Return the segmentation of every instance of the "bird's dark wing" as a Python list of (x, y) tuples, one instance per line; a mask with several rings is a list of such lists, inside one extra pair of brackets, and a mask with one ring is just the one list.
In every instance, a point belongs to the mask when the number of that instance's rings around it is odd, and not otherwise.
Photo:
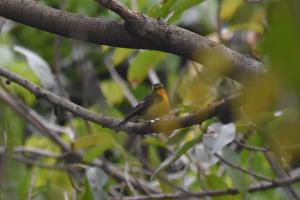
[(147, 95), (144, 99), (135, 106), (130, 113), (126, 116), (124, 120), (119, 123), (119, 127), (127, 123), (133, 116), (137, 115), (141, 115), (146, 111), (148, 107), (152, 105), (153, 103), (157, 98), (156, 94), (152, 92), (151, 93)]

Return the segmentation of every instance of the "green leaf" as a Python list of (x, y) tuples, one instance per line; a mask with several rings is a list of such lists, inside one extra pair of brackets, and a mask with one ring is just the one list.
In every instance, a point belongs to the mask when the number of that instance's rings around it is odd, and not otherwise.
[(166, 0), (159, 4), (154, 6), (149, 10), (148, 15), (157, 18), (166, 18), (171, 12), (172, 14), (170, 18), (169, 18), (168, 22), (171, 23), (177, 20), (181, 17), (182, 13), (188, 9), (196, 5), (201, 3), (204, 0)]
[(196, 5), (201, 3), (204, 0), (177, 0), (172, 6), (170, 10), (170, 11), (174, 12), (170, 19), (167, 21), (171, 23), (179, 19), (180, 19), (181, 16), (183, 12), (192, 7)]
[(88, 162), (93, 160), (97, 157), (101, 156), (104, 152), (115, 147), (116, 142), (115, 141), (114, 137), (108, 132), (103, 132), (99, 134), (94, 134), (83, 136), (79, 138), (74, 141), (73, 146), (74, 150), (86, 149), (83, 159)]
[(226, 20), (231, 19), (232, 17), (240, 7), (241, 6), (243, 5), (243, 1), (241, 0), (223, 0), (221, 6), (221, 11), (220, 15), (221, 19)]
[(11, 159), (6, 159), (5, 162), (1, 162), (1, 173), (3, 173), (3, 176), (1, 176), (1, 180), (0, 199), (27, 199), (28, 194), (27, 194), (30, 187), (31, 180), (32, 174), (32, 168), (27, 168), (29, 167), (25, 165)]
[(105, 172), (98, 168), (92, 167), (91, 167), (87, 169), (86, 174), (88, 182), (89, 189), (91, 192), (94, 200), (107, 200), (109, 199), (107, 194), (106, 193), (103, 189), (103, 186), (107, 183), (108, 179), (108, 177)]
[(159, 18), (163, 18), (167, 16), (170, 11), (170, 10), (172, 6), (176, 1), (172, 0), (164, 0), (166, 1), (162, 1), (162, 3), (154, 5), (149, 11), (148, 14), (148, 16)]
[[(225, 178), (214, 175), (209, 175), (205, 177), (205, 184), (206, 188), (213, 189), (221, 189), (228, 188), (228, 186), (224, 180), (224, 179)], [(221, 196), (217, 197), (214, 197), (214, 200), (230, 200), (237, 199), (232, 196)]]
[(28, 194), (27, 195), (29, 188), (30, 190), (32, 179), (32, 174), (33, 174), (31, 169), (27, 169), (29, 170), (22, 170), (27, 173), (23, 174), (23, 177), (19, 176), (14, 180), (19, 180), (17, 181), (19, 185), (18, 184), (17, 190), (18, 188), (18, 195), (20, 199), (25, 199)]
[(173, 188), (167, 183), (160, 179), (160, 177), (158, 177), (158, 181), (161, 189), (163, 192), (164, 193), (174, 193), (174, 188)]
[(93, 195), (90, 189), (88, 182), (88, 180), (85, 180), (84, 185), (84, 193), (79, 194), (79, 198), (77, 199), (84, 200), (94, 200)]
[(151, 136), (147, 136), (143, 139), (143, 143), (149, 145), (153, 145), (161, 147), (164, 147), (162, 148), (166, 147), (166, 145), (164, 141), (156, 137)]
[(25, 146), (28, 147), (33, 147), (42, 149), (47, 150), (53, 152), (60, 152), (60, 151), (59, 147), (55, 144), (48, 138), (44, 136), (35, 134), (32, 134), (26, 141)]
[(36, 169), (37, 173), (36, 172), (35, 183), (34, 194), (36, 195), (34, 199), (39, 199), (38, 196), (43, 196), (44, 198), (47, 197), (46, 199), (63, 199), (63, 193), (72, 189), (72, 187), (68, 174), (64, 171), (58, 171), (46, 169)]
[(101, 89), (106, 99), (108, 104), (112, 106), (115, 105), (119, 104), (123, 101), (124, 97), (122, 90), (122, 89), (119, 85), (119, 84), (111, 80), (106, 80), (108, 81), (101, 81), (100, 84)]
[(151, 178), (154, 179), (160, 172), (168, 167), (174, 162), (178, 159), (184, 154), (192, 147), (201, 140), (202, 136), (202, 135), (203, 134), (199, 135), (185, 143), (172, 155), (162, 162), (161, 164), (155, 171)]
[[(16, 114), (14, 110), (13, 110), (5, 104), (3, 104), (0, 100), (0, 108), (1, 106), (0, 113), (0, 134), (1, 134), (0, 138), (4, 138), (4, 132), (7, 134), (8, 138), (7, 140), (8, 144), (7, 144), (9, 149), (10, 149), (14, 146), (21, 145), (22, 143), (25, 126), (24, 120)], [(4, 145), (4, 141), (0, 141), (0, 145)]]
[(115, 145), (113, 145), (109, 143), (103, 143), (100, 145), (92, 147), (87, 150), (86, 151), (83, 157), (83, 160), (89, 162), (102, 155), (103, 155), (104, 152), (110, 149), (113, 149), (111, 148)]
[[(25, 79), (30, 81), (38, 85), (40, 84), (39, 81), (38, 77), (36, 76), (30, 68), (25, 67), (27, 64), (22, 61), (17, 60), (6, 67), (5, 68), (19, 75)], [(36, 99), (34, 95), (29, 91), (21, 86), (20, 86), (16, 84), (11, 84), (7, 86), (9, 87), (7, 88), (14, 90), (17, 94), (21, 96), (21, 98), (25, 100), (27, 104), (32, 105), (36, 102)]]
[(64, 195), (63, 195), (65, 191), (64, 191), (62, 187), (60, 187), (50, 184), (46, 185), (44, 185), (37, 187), (34, 189), (33, 200), (37, 200), (60, 199), (64, 199)]
[[(238, 170), (226, 165), (226, 170), (229, 175), (230, 176), (234, 186), (235, 187), (243, 194), (246, 194), (250, 184), (248, 178), (247, 180), (247, 176), (243, 173), (239, 171)], [(230, 149), (225, 147), (223, 150), (223, 158), (230, 162), (239, 165), (241, 165), (240, 159), (237, 153), (234, 151)]]
[(126, 59), (135, 51), (136, 51), (135, 49), (121, 48), (116, 48), (112, 57), (112, 61), (113, 65), (117, 65), (121, 63)]
[(128, 80), (132, 83), (139, 83), (144, 80), (148, 73), (149, 69), (155, 66), (164, 58), (165, 58), (167, 54), (162, 52), (156, 51), (142, 51), (133, 59), (128, 72)]
[(237, 10), (235, 10), (235, 12), (228, 21), (229, 28), (233, 31), (238, 30), (253, 30), (260, 33), (263, 33), (264, 22), (265, 18), (265, 11), (262, 6), (263, 5), (253, 4), (240, 4), (236, 1), (235, 6), (238, 6)]
[(173, 134), (169, 137), (167, 141), (167, 145), (178, 144), (179, 144), (186, 138), (188, 134), (187, 134), (182, 131), (178, 131), (177, 133)]
[[(272, 69), (281, 80), (289, 87), (297, 92), (300, 97), (300, 80), (299, 76), (300, 72), (299, 64), (300, 46), (300, 33), (299, 18), (296, 17), (298, 14), (294, 7), (297, 1), (289, 1), (272, 1), (268, 9), (267, 13), (269, 25), (269, 30), (263, 39), (260, 44), (260, 50), (269, 58)], [(283, 35), (285, 39), (282, 40)]]
[(149, 163), (151, 167), (156, 167), (161, 163), (161, 159), (160, 159), (158, 150), (156, 146), (150, 145), (148, 147), (148, 151)]

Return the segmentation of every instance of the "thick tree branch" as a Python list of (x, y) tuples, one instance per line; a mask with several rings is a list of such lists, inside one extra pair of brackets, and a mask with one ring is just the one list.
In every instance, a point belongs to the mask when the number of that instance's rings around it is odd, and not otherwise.
[(54, 104), (59, 106), (86, 120), (96, 123), (104, 127), (112, 129), (116, 131), (124, 131), (129, 133), (145, 135), (147, 134), (172, 131), (173, 130), (187, 127), (198, 124), (212, 117), (222, 113), (229, 105), (234, 103), (237, 100), (238, 96), (234, 96), (230, 98), (219, 101), (202, 110), (183, 117), (170, 118), (166, 117), (159, 120), (153, 122), (139, 123), (128, 123), (121, 127), (118, 126), (121, 120), (116, 119), (109, 117), (103, 116), (93, 112), (89, 111), (86, 109), (69, 101), (66, 99), (58, 96), (53, 93), (38, 86), (7, 70), (0, 66), (0, 76), (4, 76), (11, 81), (17, 83), (31, 92), (38, 98), (43, 98)]
[[(228, 66), (233, 66), (230, 70), (225, 72), (232, 78), (241, 81), (243, 78), (265, 73), (265, 67), (259, 62), (249, 57), (243, 55), (223, 45), (217, 44), (199, 35), (176, 26), (166, 24), (154, 19), (144, 16), (138, 20), (134, 19), (127, 20), (126, 23), (119, 22), (104, 18), (93, 18), (74, 14), (44, 6), (32, 0), (0, 0), (0, 15), (9, 19), (52, 33), (67, 37), (85, 41), (97, 44), (103, 44), (118, 47), (158, 50), (175, 54), (195, 61), (210, 67), (214, 62), (206, 58), (212, 55), (219, 54), (223, 56), (224, 63), (228, 62)], [(224, 72), (224, 69), (219, 70)]]

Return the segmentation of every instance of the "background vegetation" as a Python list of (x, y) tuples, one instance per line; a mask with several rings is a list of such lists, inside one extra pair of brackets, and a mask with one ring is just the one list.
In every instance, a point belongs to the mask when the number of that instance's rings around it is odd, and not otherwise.
[[(121, 0), (127, 7), (170, 24), (182, 27), (262, 62), (268, 72), (258, 77), (250, 75), (233, 80), (217, 70), (166, 52), (123, 48), (86, 43), (78, 40), (69, 39), (2, 18), (0, 40), (0, 67), (16, 74), (29, 81), (90, 110), (105, 116), (121, 119), (151, 90), (151, 83), (163, 82), (171, 100), (173, 116), (183, 116), (204, 109), (223, 99), (238, 95), (238, 99), (219, 114), (207, 119), (200, 124), (175, 130), (167, 134), (161, 133), (142, 135), (104, 128), (98, 124), (85, 120), (44, 98), (36, 98), (34, 94), (2, 74), (0, 92), (0, 199), (32, 199), (36, 200), (51, 199), (158, 199), (171, 198), (184, 199), (188, 198), (229, 199), (299, 199), (299, 164), (300, 118), (299, 114), (300, 92), (300, 68), (299, 64), (300, 46), (300, 16), (298, 10), (300, 6), (298, 0), (163, 0)], [(120, 17), (95, 1), (77, 0), (38, 0), (39, 4), (86, 16), (97, 17), (101, 16), (120, 21)], [(218, 54), (213, 53), (206, 55), (214, 65), (223, 69), (226, 65)], [(69, 150), (64, 149), (60, 141), (68, 145)]]

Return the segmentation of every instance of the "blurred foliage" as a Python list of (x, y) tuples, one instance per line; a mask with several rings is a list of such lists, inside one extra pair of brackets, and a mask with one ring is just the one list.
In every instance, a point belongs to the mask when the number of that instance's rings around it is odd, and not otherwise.
[[(189, 29), (217, 42), (221, 41), (229, 47), (264, 62), (270, 73), (266, 76), (248, 80), (242, 85), (223, 76), (232, 66), (228, 63), (216, 52), (205, 53), (196, 51), (194, 56), (201, 56), (206, 61), (201, 65), (163, 52), (98, 46), (77, 42), (9, 21), (4, 24), (0, 36), (0, 66), (5, 68), (40, 86), (44, 83), (45, 79), (53, 76), (55, 83), (51, 91), (67, 98), (93, 111), (112, 117), (122, 118), (130, 111), (131, 107), (118, 81), (112, 77), (105, 66), (108, 59), (134, 96), (140, 101), (150, 90), (153, 77), (149, 77), (149, 69), (153, 70), (166, 88), (170, 97), (174, 116), (182, 116), (204, 108), (216, 101), (240, 92), (242, 97), (238, 104), (244, 105), (233, 110), (237, 136), (250, 145), (270, 149), (274, 152), (279, 163), (288, 171), (299, 167), (300, 153), (299, 141), (300, 119), (300, 68), (299, 64), (300, 46), (300, 0), (270, 0), (248, 3), (242, 0), (121, 0), (125, 5), (160, 20)], [(212, 199), (282, 199), (286, 197), (283, 190), (272, 190), (256, 193), (247, 194), (247, 190), (254, 179), (232, 167), (218, 163), (210, 166), (197, 160), (197, 145), (202, 145), (204, 136), (207, 132), (209, 125), (221, 121), (221, 117), (208, 120), (200, 126), (194, 126), (176, 131), (172, 134), (156, 134), (142, 137), (121, 132), (117, 134), (113, 131), (85, 121), (69, 113), (64, 113), (64, 118), (56, 116), (52, 105), (35, 97), (25, 89), (1, 77), (1, 91), (5, 91), (15, 98), (23, 101), (49, 122), (72, 129), (74, 135), (68, 135), (62, 131), (59, 136), (71, 145), (73, 151), (83, 155), (83, 162), (87, 164), (98, 158), (112, 163), (126, 178), (131, 177), (144, 181), (166, 193), (177, 193), (179, 187), (189, 192), (198, 192), (203, 190), (236, 187), (241, 193), (235, 196), (221, 196)], [(0, 199), (31, 199), (35, 200), (70, 199), (109, 199), (110, 195), (128, 196), (138, 194), (137, 188), (113, 178), (105, 170), (81, 164), (67, 163), (60, 158), (17, 153), (33, 161), (58, 168), (67, 167), (63, 170), (40, 168), (34, 164), (23, 163), (12, 159), (16, 148), (21, 147), (59, 154), (63, 154), (58, 146), (0, 99)], [(263, 152), (246, 150), (232, 144), (223, 149), (222, 157), (231, 162), (269, 177), (276, 178), (271, 167)], [(41, 0), (39, 3), (70, 12), (95, 17), (105, 17), (122, 21), (116, 14), (100, 6), (96, 1), (74, 0)], [(16, 45), (26, 49), (45, 61), (51, 72), (46, 70), (36, 74), (36, 66), (31, 65), (38, 62), (36, 57), (27, 58), (15, 50)], [(206, 63), (213, 67), (207, 70)]]

